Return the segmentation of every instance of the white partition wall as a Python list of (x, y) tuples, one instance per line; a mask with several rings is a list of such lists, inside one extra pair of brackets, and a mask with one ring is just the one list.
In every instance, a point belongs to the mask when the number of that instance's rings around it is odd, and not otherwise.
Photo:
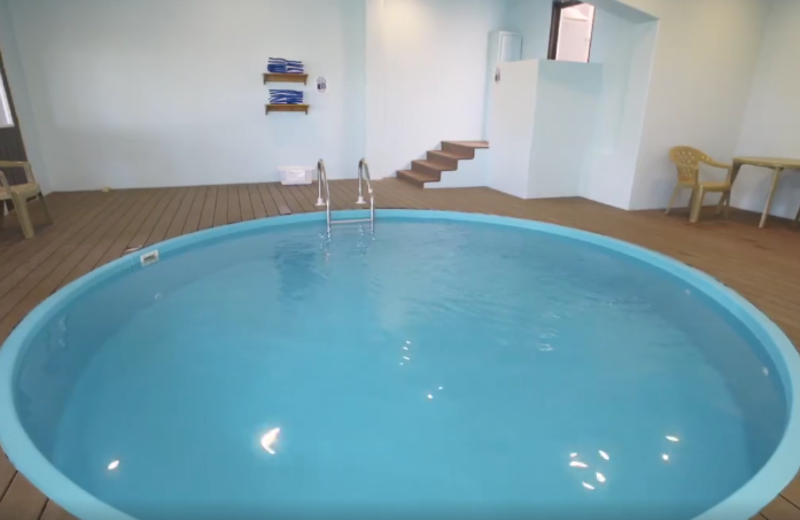
[(539, 70), (538, 61), (520, 61), (500, 64), (500, 81), (492, 87), (492, 108), (489, 131), (493, 138), (490, 144), (491, 148), (489, 185), (494, 189), (520, 197), (526, 197), (528, 188), (528, 175), (530, 167), (534, 117), (536, 105), (536, 91)]
[(489, 126), (491, 117), (492, 99), (492, 86), (497, 68), (502, 63), (522, 60), (522, 49), (523, 41), (522, 36), (518, 33), (506, 31), (494, 31), (490, 34), (489, 41), (489, 47), (486, 79), (487, 83), (486, 94), (486, 104), (484, 120), (483, 140), (487, 141), (491, 141)]
[(541, 60), (532, 60), (500, 64), (500, 81), (494, 84), (492, 90), (492, 110), (490, 124), (491, 146), (490, 187), (524, 199), (575, 196), (579, 194), (581, 178), (588, 169), (594, 144), (597, 108), (602, 89), (602, 69), (601, 65)]

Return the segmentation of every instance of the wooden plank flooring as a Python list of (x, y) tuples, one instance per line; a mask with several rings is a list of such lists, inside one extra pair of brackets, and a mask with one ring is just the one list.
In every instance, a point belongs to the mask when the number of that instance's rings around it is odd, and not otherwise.
[[(38, 229), (36, 239), (24, 241), (12, 215), (7, 219), (5, 228), (0, 231), (0, 343), (30, 310), (61, 286), (122, 255), (130, 248), (138, 248), (180, 235), (240, 221), (279, 215), (287, 209), (295, 213), (316, 211), (316, 186), (282, 186), (278, 184), (239, 185), (51, 194), (47, 199), (56, 224)], [(626, 212), (581, 199), (523, 201), (485, 188), (421, 190), (393, 179), (374, 182), (377, 205), (382, 208), (407, 208), (470, 211), (546, 221), (612, 236), (667, 254), (711, 274), (749, 299), (783, 328), (796, 345), (800, 345), (800, 229), (782, 221), (771, 220), (766, 229), (757, 229), (758, 216), (734, 210), (729, 221), (707, 216), (699, 225), (688, 225), (685, 211), (666, 218), (661, 212)], [(48, 500), (14, 469), (5, 457), (0, 457), (0, 520), (67, 520), (73, 517)], [(796, 480), (756, 518), (772, 520), (800, 520), (800, 478)], [(334, 181), (331, 186), (335, 209), (356, 208), (356, 181)], [(32, 216), (40, 221), (42, 211), (33, 203)]]

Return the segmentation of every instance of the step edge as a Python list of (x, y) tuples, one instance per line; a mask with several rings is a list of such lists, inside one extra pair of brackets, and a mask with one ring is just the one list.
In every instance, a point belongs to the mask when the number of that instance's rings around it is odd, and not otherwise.
[(450, 166), (441, 163), (437, 163), (433, 161), (423, 160), (412, 160), (412, 167), (414, 163), (420, 163), (421, 166), (430, 168), (438, 170), (439, 172), (452, 171), (456, 171), (457, 167), (454, 168)]
[(455, 153), (442, 150), (431, 150), (427, 153), (432, 153), (439, 154), (443, 155), (450, 159), (458, 161), (465, 160), (473, 160), (473, 158), (468, 156), (463, 155), (459, 155)]
[(467, 148), (480, 149), (489, 149), (489, 142), (485, 141), (442, 141), (443, 144), (447, 144), (455, 146), (459, 146)]
[(440, 182), (441, 179), (437, 179), (435, 176), (421, 172), (413, 170), (397, 170), (397, 174), (403, 174), (419, 182)]

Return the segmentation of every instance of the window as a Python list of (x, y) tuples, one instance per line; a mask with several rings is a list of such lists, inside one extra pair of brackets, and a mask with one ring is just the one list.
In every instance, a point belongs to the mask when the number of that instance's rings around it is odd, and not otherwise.
[(14, 123), (10, 105), (5, 85), (5, 82), (0, 71), (0, 128), (14, 127)]
[(584, 62), (589, 62), (595, 11), (595, 7), (589, 3), (565, 0), (554, 0), (550, 42), (548, 54), (548, 59), (567, 61)]

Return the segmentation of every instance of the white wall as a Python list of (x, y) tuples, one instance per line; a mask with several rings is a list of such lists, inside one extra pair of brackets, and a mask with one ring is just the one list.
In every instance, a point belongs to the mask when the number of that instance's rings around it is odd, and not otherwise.
[[(592, 62), (603, 63), (605, 91), (599, 122), (598, 150), (591, 173), (581, 185), (584, 196), (627, 209), (664, 207), (674, 186), (675, 172), (667, 157), (668, 149), (679, 144), (692, 144), (723, 160), (730, 160), (735, 152), (762, 34), (766, 8), (760, 0), (593, 0), (598, 11), (591, 57)], [(524, 59), (546, 56), (551, 2), (532, 0), (508, 0), (506, 7), (507, 28), (526, 34)]]
[(491, 136), (489, 166), (489, 186), (496, 190), (522, 198), (527, 198), (530, 184), (529, 173), (531, 167), (539, 78), (539, 60), (524, 60), (499, 64), (502, 80), (492, 88), (490, 132)]
[(31, 164), (36, 178), (44, 192), (48, 193), (52, 190), (48, 172), (43, 156), (39, 134), (35, 121), (27, 84), (20, 56), (8, 6), (6, 0), (0, 0), (0, 47), (3, 53), (3, 59), (17, 116), (15, 123), (21, 130), (28, 160)]
[(385, 126), (386, 114), (386, 91), (385, 80), (387, 63), (384, 57), (387, 44), (385, 36), (384, 24), (388, 22), (386, 18), (385, 0), (365, 0), (366, 45), (365, 62), (365, 76), (366, 80), (365, 91), (365, 118), (364, 122), (365, 156), (369, 162), (372, 177), (377, 179), (393, 175), (386, 152), (390, 145), (385, 139), (382, 130)]
[[(381, 67), (383, 95), (371, 100), (367, 112), (382, 111), (381, 127), (367, 126), (367, 135), (381, 134), (381, 143), (370, 153), (380, 153), (380, 168), (373, 168), (375, 177), (392, 176), (396, 170), (409, 168), (412, 160), (424, 158), (427, 150), (436, 149), (442, 140), (479, 140), (483, 133), (483, 126), (489, 33), (501, 27), (504, 4), (495, 0), (385, 0), (379, 10), (382, 14), (380, 35), (373, 34), (367, 46), (380, 45), (382, 49)], [(373, 78), (374, 61), (368, 66), (367, 76)]]
[(578, 196), (581, 178), (590, 164), (592, 143), (595, 135), (596, 110), (602, 91), (602, 67), (594, 64), (547, 60), (526, 60), (500, 64), (501, 81), (492, 87), (491, 143), (489, 187), (524, 199)]
[[(800, 46), (800, 3), (795, 0), (771, 0), (766, 29), (738, 146), (736, 155), (787, 157), (800, 158), (800, 67), (798, 63), (798, 50)], [(734, 188), (732, 205), (759, 212), (763, 211), (771, 179), (769, 170), (744, 167)], [(800, 204), (800, 171), (785, 174), (776, 194), (771, 213), (779, 216), (794, 218)]]
[(659, 28), (651, 84), (647, 103), (641, 147), (638, 158), (630, 208), (637, 209), (665, 207), (676, 180), (676, 173), (667, 156), (669, 148), (685, 143), (699, 148), (720, 161), (730, 161), (736, 150), (763, 32), (767, 4), (759, 0), (625, 0), (629, 4), (659, 18)]
[(579, 195), (581, 182), (591, 167), (591, 145), (596, 139), (596, 129), (597, 109), (603, 93), (602, 76), (602, 65), (548, 60), (540, 60), (539, 65), (538, 99), (535, 116), (529, 198), (571, 197)]
[[(70, 0), (0, 0), (0, 36), (29, 154), (42, 181), (57, 190), (200, 184), (275, 180), (277, 165), (314, 162), (325, 157), (331, 177), (353, 177), (357, 160), (366, 153), (376, 177), (391, 175), (445, 140), (478, 139), (482, 132), (488, 32), (502, 28), (524, 34), (523, 59), (546, 57), (552, 0), (243, 0), (234, 4), (223, 0)], [(591, 61), (604, 64), (607, 92), (600, 120), (600, 153), (584, 191), (586, 196), (625, 208), (664, 207), (676, 177), (667, 157), (668, 148), (684, 143), (700, 147), (720, 160), (729, 161), (734, 152), (795, 155), (791, 117), (776, 117), (792, 105), (797, 72), (778, 65), (792, 59), (797, 40), (790, 27), (799, 5), (792, 0), (776, 0), (756, 83), (752, 82), (767, 13), (763, 0), (594, 0), (600, 17), (627, 29), (602, 42), (603, 19), (597, 21)], [(331, 90), (322, 97), (308, 88), (312, 115), (262, 114), (269, 87), (260, 84), (260, 75), (270, 54), (304, 59), (311, 74), (327, 76)], [(742, 177), (734, 202), (756, 210), (763, 202), (763, 181)], [(775, 212), (793, 214), (791, 195), (780, 194)], [(656, 46), (651, 84), (649, 80), (649, 45)], [(642, 12), (659, 18), (657, 30)]]
[(547, 59), (550, 34), (552, 13), (552, 0), (506, 0), (504, 15), (504, 25), (503, 29), (523, 34), (523, 47), (522, 60)]
[(598, 7), (595, 12), (595, 23), (590, 62), (603, 64), (603, 90), (598, 111), (597, 130), (591, 165), (581, 182), (581, 196), (620, 208), (628, 208), (634, 183), (636, 161), (639, 149), (658, 27), (651, 17), (643, 16), (635, 17), (630, 14)]
[[(322, 156), (332, 178), (355, 176), (358, 158), (369, 158), (374, 178), (392, 175), (444, 141), (481, 139), (489, 32), (501, 27), (505, 3), (495, 0), (267, 0), (230, 3), (223, 0), (137, 0), (133, 2), (98, 0), (9, 0), (11, 24), (17, 34), (25, 81), (30, 87), (34, 120), (54, 189), (63, 190), (267, 181), (276, 180), (277, 165), (313, 164)], [(272, 54), (305, 60), (309, 73), (329, 78), (329, 92), (323, 96), (307, 89), (312, 114), (263, 114), (269, 86), (261, 86), (260, 75)]]
[[(45, 0), (9, 0), (9, 12), (17, 41), (45, 163), (53, 189), (60, 190), (253, 182), (276, 180), (277, 165), (312, 164), (324, 157), (331, 177), (354, 176), (364, 149), (365, 27), (363, 0), (271, 0), (232, 2), (221, 0), (138, 0), (134, 1), (80, 0), (57, 2)], [(260, 82), (269, 55), (304, 60), (309, 73), (329, 78), (329, 93), (320, 96), (307, 89), (312, 114), (263, 114), (269, 88)]]

